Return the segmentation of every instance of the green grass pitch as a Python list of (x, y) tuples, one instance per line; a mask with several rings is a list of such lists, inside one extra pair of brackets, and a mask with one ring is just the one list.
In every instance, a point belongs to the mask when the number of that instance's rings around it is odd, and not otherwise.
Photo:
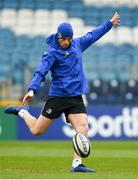
[(138, 141), (92, 141), (92, 150), (91, 155), (87, 158), (83, 160), (84, 164), (89, 167), (96, 169), (98, 171), (95, 173), (73, 173), (69, 172), (72, 160), (72, 153), (73, 153), (71, 141), (38, 141), (40, 142), (32, 141), (20, 141), (16, 142), (2, 141), (0, 143), (0, 178), (3, 179), (49, 179), (138, 179)]

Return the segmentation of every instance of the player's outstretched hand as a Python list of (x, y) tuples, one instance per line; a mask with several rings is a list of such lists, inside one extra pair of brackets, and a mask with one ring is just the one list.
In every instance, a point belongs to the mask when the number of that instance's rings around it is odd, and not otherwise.
[(115, 12), (115, 14), (113, 16), (110, 21), (111, 21), (113, 25), (120, 25), (120, 16), (118, 12)]
[(24, 96), (23, 101), (23, 105), (24, 105), (28, 104), (28, 100), (33, 97), (34, 93), (33, 91), (30, 91)]

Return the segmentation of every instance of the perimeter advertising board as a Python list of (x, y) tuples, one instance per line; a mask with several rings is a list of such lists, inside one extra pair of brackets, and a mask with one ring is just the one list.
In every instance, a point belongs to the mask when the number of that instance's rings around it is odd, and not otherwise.
[(4, 108), (0, 108), (0, 140), (13, 140), (17, 139), (17, 128), (16, 130), (17, 126), (16, 121), (16, 116), (10, 115), (6, 115), (4, 112)]
[[(138, 107), (130, 107), (132, 108), (124, 107), (112, 106), (108, 107), (104, 106), (89, 106), (87, 108), (89, 123), (89, 133), (88, 135), (90, 139), (101, 140), (105, 139), (110, 140), (128, 140), (133, 139), (138, 140)], [(75, 133), (71, 126), (70, 125), (66, 123), (64, 116), (59, 117), (61, 118), (56, 119), (46, 133), (38, 137), (33, 136), (29, 131), (23, 120), (20, 117), (17, 122), (18, 127), (17, 129), (18, 139), (23, 140), (66, 140), (72, 138)], [(40, 112), (40, 108), (32, 108), (31, 111), (32, 114), (38, 117), (38, 116)]]

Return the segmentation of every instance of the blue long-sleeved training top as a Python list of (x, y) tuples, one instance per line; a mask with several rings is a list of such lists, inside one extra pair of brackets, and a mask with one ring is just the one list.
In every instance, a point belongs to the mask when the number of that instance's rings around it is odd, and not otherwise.
[(66, 49), (62, 49), (59, 44), (57, 40), (56, 34), (54, 34), (50, 35), (47, 39), (47, 43), (49, 47), (48, 51), (43, 54), (41, 61), (38, 68), (37, 69), (34, 74), (34, 76), (28, 87), (28, 91), (32, 90), (36, 93), (42, 81), (44, 81), (46, 76), (49, 70), (51, 72), (52, 80), (50, 89), (49, 94), (51, 96), (58, 96), (62, 97), (69, 96), (75, 96), (83, 94), (88, 92), (88, 84), (83, 71), (82, 58), (82, 52), (83, 52), (91, 45), (95, 42), (105, 34), (112, 28), (112, 22), (107, 20), (104, 24), (96, 28), (82, 37), (78, 38), (72, 40), (70, 46)]

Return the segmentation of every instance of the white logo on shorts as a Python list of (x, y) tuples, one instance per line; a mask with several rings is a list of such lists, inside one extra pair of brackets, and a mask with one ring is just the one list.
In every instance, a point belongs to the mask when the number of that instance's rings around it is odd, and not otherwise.
[(45, 111), (49, 114), (53, 113), (52, 112), (52, 109), (48, 109)]

